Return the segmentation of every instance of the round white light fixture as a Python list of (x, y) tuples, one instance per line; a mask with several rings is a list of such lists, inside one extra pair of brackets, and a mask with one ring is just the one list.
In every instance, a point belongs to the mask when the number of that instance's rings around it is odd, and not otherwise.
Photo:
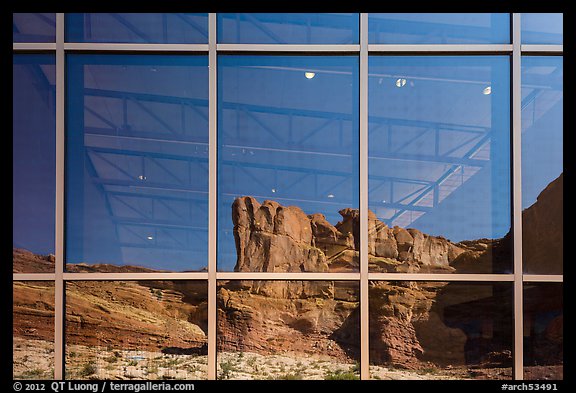
[(147, 236), (148, 241), (149, 240), (153, 240), (153, 236)]
[(332, 194), (328, 194), (327, 197), (330, 198), (334, 198), (334, 195)]
[(482, 93), (485, 95), (490, 95), (492, 91), (491, 90), (491, 86), (487, 86), (489, 87), (484, 88)]
[(274, 188), (270, 191), (272, 191), (272, 193), (276, 193), (276, 189)]
[(407, 80), (404, 78), (398, 78), (395, 83), (396, 87), (400, 88), (406, 85)]
[(307, 79), (311, 79), (315, 77), (316, 74), (313, 72), (305, 72), (305, 76)]

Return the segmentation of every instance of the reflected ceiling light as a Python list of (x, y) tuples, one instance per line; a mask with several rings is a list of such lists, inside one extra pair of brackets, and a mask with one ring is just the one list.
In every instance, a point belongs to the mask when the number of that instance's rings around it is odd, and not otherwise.
[(276, 193), (276, 189), (274, 188), (270, 191), (272, 191), (272, 193)]
[(407, 80), (404, 78), (398, 78), (395, 83), (396, 87), (400, 88), (406, 85)]
[(483, 89), (483, 94), (486, 95), (490, 95), (492, 91), (491, 90), (491, 86), (489, 86)]
[(307, 79), (311, 79), (315, 77), (316, 74), (313, 72), (305, 72), (305, 76)]
[(147, 236), (148, 241), (149, 240), (153, 240), (153, 236)]
[(334, 198), (334, 194), (330, 194), (326, 196), (329, 198)]
[(140, 180), (146, 180), (146, 176), (142, 175), (139, 175), (138, 178)]
[(382, 200), (382, 203), (386, 203), (386, 200)]

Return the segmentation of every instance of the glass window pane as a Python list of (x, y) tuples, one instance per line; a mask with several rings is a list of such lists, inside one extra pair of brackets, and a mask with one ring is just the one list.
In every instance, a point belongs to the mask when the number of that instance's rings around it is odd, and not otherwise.
[(330, 281), (219, 281), (217, 296), (218, 311), (217, 328), (217, 361), (218, 379), (293, 380), (359, 379), (360, 339), (359, 296), (359, 286), (358, 282)]
[(510, 105), (509, 58), (504, 56), (415, 57), (401, 56), (373, 57), (369, 59), (369, 242), (370, 270), (387, 272), (502, 273), (511, 272), (510, 203)]
[(55, 57), (51, 55), (13, 55), (13, 62), (13, 180), (13, 272), (25, 273), (54, 272), (55, 204)]
[(13, 301), (13, 317), (12, 321), (13, 341), (13, 379), (54, 379), (54, 283), (41, 281), (19, 281), (13, 283), (12, 289)]
[(72, 271), (101, 271), (135, 269), (142, 271), (156, 270), (197, 271), (207, 267), (208, 219), (208, 76), (207, 58), (203, 56), (85, 55), (70, 55), (67, 59), (67, 76), (66, 245), (67, 270)]
[(369, 43), (374, 44), (501, 44), (510, 43), (510, 15), (506, 13), (380, 13), (370, 13), (368, 26), (369, 32)]
[(523, 324), (524, 332), (524, 378), (531, 380), (563, 380), (563, 283), (524, 283), (524, 320)]
[(513, 288), (511, 283), (411, 282), (370, 282), (369, 292), (370, 352), (370, 379), (512, 379), (512, 352), (514, 323), (513, 318)]
[(163, 379), (207, 379), (207, 283), (203, 281), (179, 281), (78, 281), (66, 283), (66, 379), (135, 379), (140, 380)]
[(218, 270), (283, 272), (322, 271), (358, 271), (358, 236), (353, 225), (358, 216), (358, 57), (278, 56), (223, 56), (219, 58), (218, 127), (218, 204)]
[(522, 176), (523, 264), (524, 272), (530, 274), (563, 274), (563, 58), (554, 56), (537, 57), (527, 56), (522, 58)]
[(67, 13), (66, 18), (66, 40), (70, 42), (101, 42), (124, 43), (208, 43), (208, 13)]
[(563, 44), (563, 13), (521, 13), (521, 40), (523, 44)]
[(218, 13), (218, 43), (258, 44), (359, 44), (359, 14), (350, 13), (346, 14), (328, 13)]
[(56, 13), (13, 13), (13, 42), (32, 42), (36, 43), (51, 42), (55, 42), (56, 28)]

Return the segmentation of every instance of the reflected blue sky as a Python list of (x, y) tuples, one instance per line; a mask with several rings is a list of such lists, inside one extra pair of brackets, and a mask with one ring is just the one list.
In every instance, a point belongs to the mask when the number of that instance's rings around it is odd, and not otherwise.
[(354, 56), (220, 56), (218, 67), (218, 208), (218, 270), (232, 270), (236, 262), (231, 205), (236, 197), (247, 195), (254, 196), (261, 202), (268, 199), (277, 201), (281, 204), (299, 206), (307, 214), (322, 213), (334, 224), (340, 219), (339, 210), (348, 207), (358, 207), (358, 153), (359, 149), (358, 86), (358, 58)]
[(208, 43), (208, 13), (66, 13), (66, 40), (73, 42), (115, 42), (138, 43)]
[(217, 31), (219, 43), (264, 44), (354, 44), (359, 42), (359, 13), (217, 13)]
[(13, 246), (26, 249), (41, 254), (54, 253), (55, 215), (55, 57), (51, 55), (13, 55), (13, 159), (13, 233)]
[(208, 142), (208, 69), (206, 56), (142, 55), (68, 55), (67, 60), (67, 84), (66, 239), (66, 263), (108, 263), (120, 265), (135, 265), (168, 270), (197, 270), (207, 266)]
[(522, 61), (522, 209), (527, 208), (535, 202), (537, 197), (544, 188), (561, 174), (563, 170), (563, 58), (559, 56), (523, 56)]
[(13, 42), (33, 42), (37, 43), (42, 42), (55, 42), (56, 30), (56, 13), (12, 13), (13, 27)]
[(563, 13), (522, 13), (521, 16), (521, 41), (525, 44), (563, 44)]
[(501, 44), (510, 42), (510, 14), (506, 13), (369, 13), (368, 27), (369, 31), (369, 43), (374, 44), (488, 44), (496, 43)]
[[(208, 135), (208, 63), (204, 56), (79, 54), (67, 56), (66, 258), (68, 262), (131, 264), (174, 270), (197, 270), (207, 265)], [(386, 224), (413, 228), (454, 240), (502, 237), (510, 229), (510, 68), (507, 56), (371, 56), (369, 68), (369, 206)], [(358, 56), (218, 55), (218, 260), (220, 270), (231, 270), (236, 261), (230, 206), (236, 196), (249, 195), (300, 207), (307, 213), (323, 213), (334, 225), (340, 218), (339, 209), (358, 206)], [(14, 122), (13, 127), (14, 245), (45, 254), (53, 251), (54, 225), (53, 55), (16, 55), (13, 76)], [(523, 61), (523, 209), (533, 203), (541, 190), (562, 171), (562, 58), (524, 56)], [(358, 14), (218, 14), (219, 42), (345, 44), (358, 42)], [(427, 14), (374, 14), (370, 16), (370, 43), (478, 43), (509, 42), (509, 14)], [(207, 42), (207, 14), (68, 14), (66, 39), (90, 42)], [(562, 14), (522, 14), (523, 43), (562, 43)], [(13, 14), (14, 42), (53, 41), (55, 14)]]
[(369, 60), (369, 207), (379, 218), (390, 226), (412, 227), (428, 234), (445, 237), (453, 241), (503, 237), (510, 229), (510, 103), (509, 57), (504, 56), (417, 56), (371, 56)]

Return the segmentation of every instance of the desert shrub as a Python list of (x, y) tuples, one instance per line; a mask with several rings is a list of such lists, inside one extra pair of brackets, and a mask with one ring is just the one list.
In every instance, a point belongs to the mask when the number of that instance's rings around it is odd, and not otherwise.
[(335, 370), (337, 371), (330, 371), (325, 374), (324, 377), (325, 380), (359, 380), (359, 376), (353, 372), (351, 371)]
[(87, 377), (92, 375), (96, 373), (97, 371), (97, 369), (94, 363), (93, 362), (89, 362), (82, 367), (78, 373), (79, 376), (83, 377)]

